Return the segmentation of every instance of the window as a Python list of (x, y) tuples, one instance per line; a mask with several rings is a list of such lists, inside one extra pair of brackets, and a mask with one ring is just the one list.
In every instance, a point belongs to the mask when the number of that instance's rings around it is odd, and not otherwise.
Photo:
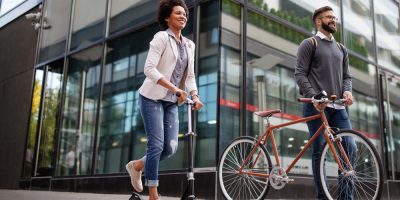
[[(106, 7), (106, 0), (76, 0), (74, 4), (71, 41), (70, 49), (72, 50), (81, 48), (86, 46), (102, 38), (104, 30)], [(87, 11), (90, 10), (90, 12)]]
[(140, 158), (145, 154), (146, 144), (146, 136), (138, 104), (138, 100), (139, 94), (138, 90), (145, 78), (143, 71), (144, 63), (147, 55), (149, 44), (154, 35), (158, 30), (158, 26), (154, 24), (146, 28), (109, 42), (107, 46), (107, 52), (105, 70), (104, 92), (101, 101), (101, 116), (99, 142), (99, 149), (98, 160), (97, 173), (109, 173), (124, 172), (126, 163), (130, 160)]
[[(373, 27), (372, 21), (370, 1), (362, 0), (343, 0), (343, 11), (344, 23), (344, 36), (345, 46), (349, 49), (355, 52), (368, 59), (373, 60), (375, 56), (374, 54), (373, 37), (373, 29), (370, 27)], [(355, 67), (361, 70), (367, 70), (367, 66), (359, 63), (351, 63)]]
[(375, 18), (376, 36), (378, 63), (383, 66), (395, 72), (400, 73), (400, 48), (398, 44), (400, 43), (400, 39), (399, 14), (398, 3), (391, 0), (386, 0), (380, 1), (374, 0), (374, 6)]
[(94, 136), (96, 128), (97, 110), (99, 93), (100, 71), (100, 61), (102, 53), (102, 46), (96, 46), (70, 56), (68, 64), (66, 85), (62, 119), (61, 120), (61, 129), (59, 138), (59, 152), (57, 170), (57, 175), (61, 176), (80, 175), (91, 174), (94, 142)]
[(0, 3), (1, 3), (0, 8), (0, 16), (8, 12), (16, 7), (26, 1), (27, 0), (1, 0)]
[(39, 62), (41, 62), (64, 55), (65, 51), (67, 35), (68, 31), (70, 15), (72, 0), (65, 0), (61, 1), (57, 0), (49, 0), (45, 2), (44, 17), (48, 19), (48, 22), (51, 26), (45, 29), (41, 33), (41, 40), (39, 56)]
[(144, 22), (148, 19), (155, 18), (159, 1), (153, 0), (140, 0), (130, 1), (112, 0), (111, 3), (110, 22), (109, 33), (110, 35), (114, 33), (136, 25)]
[[(222, 151), (231, 140), (239, 136), (241, 124), (241, 103), (240, 99), (242, 87), (241, 88), (242, 78), (242, 72), (243, 68), (241, 56), (241, 7), (239, 4), (227, 0), (223, 2), (221, 17), (221, 42), (222, 44), (220, 48), (220, 97), (219, 101), (220, 107), (220, 117), (219, 119), (221, 143), (220, 150)], [(215, 33), (211, 32), (210, 31), (211, 39)]]

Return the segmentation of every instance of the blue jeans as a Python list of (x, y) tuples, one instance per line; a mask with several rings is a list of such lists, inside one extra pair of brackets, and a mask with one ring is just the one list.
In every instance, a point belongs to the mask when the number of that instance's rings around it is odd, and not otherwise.
[(171, 156), (176, 152), (178, 145), (178, 132), (179, 128), (178, 109), (177, 103), (170, 102), (159, 100), (151, 100), (139, 94), (139, 105), (144, 125), (145, 131), (147, 135), (147, 142), (146, 155), (142, 158), (144, 161), (145, 186), (158, 187), (158, 177), (159, 161), (163, 160)]
[[(313, 144), (312, 153), (312, 166), (317, 195), (317, 199), (326, 199), (325, 194), (319, 181), (320, 179), (319, 168), (320, 156), (323, 146), (326, 141), (323, 132), (316, 139)], [(327, 118), (328, 122), (331, 127), (335, 127), (341, 129), (352, 129), (351, 124), (347, 113), (345, 109), (335, 109), (328, 107), (325, 110), (325, 114)], [(338, 199), (352, 199), (353, 189), (353, 181), (351, 181), (351, 178), (344, 178), (339, 171), (339, 190), (340, 194)], [(350, 161), (353, 165), (356, 158), (355, 153), (357, 149), (354, 139), (348, 137), (344, 137), (342, 143), (344, 149), (349, 156)], [(322, 124), (322, 119), (317, 119), (307, 122), (310, 135), (310, 139)], [(311, 103), (303, 104), (303, 113), (305, 117), (311, 116), (319, 113), (318, 112)]]

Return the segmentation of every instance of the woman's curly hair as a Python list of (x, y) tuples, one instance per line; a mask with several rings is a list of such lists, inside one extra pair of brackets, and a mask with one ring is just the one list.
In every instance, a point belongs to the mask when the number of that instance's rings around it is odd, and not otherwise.
[(167, 18), (171, 15), (172, 11), (174, 6), (179, 6), (183, 7), (186, 13), (188, 19), (188, 9), (184, 1), (185, 0), (161, 0), (159, 4), (157, 18), (161, 30), (165, 30), (168, 29), (168, 23), (164, 20)]

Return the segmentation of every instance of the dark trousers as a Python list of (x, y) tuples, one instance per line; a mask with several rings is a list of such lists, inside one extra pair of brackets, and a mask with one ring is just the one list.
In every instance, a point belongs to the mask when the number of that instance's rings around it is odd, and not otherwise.
[[(320, 177), (319, 169), (320, 157), (321, 152), (326, 141), (323, 132), (316, 139), (313, 144), (312, 153), (312, 166), (317, 195), (317, 199), (326, 199), (325, 194), (321, 185), (319, 181)], [(335, 127), (341, 129), (352, 129), (351, 124), (347, 113), (345, 109), (335, 109), (328, 107), (325, 110), (325, 114), (327, 118), (328, 122), (331, 127)], [(353, 193), (353, 181), (348, 177), (343, 177), (339, 171), (339, 199), (352, 199)], [(354, 139), (348, 137), (344, 137), (342, 143), (345, 150), (349, 156), (351, 163), (354, 163), (355, 159), (356, 145)], [(310, 135), (310, 139), (321, 125), (323, 120), (317, 119), (307, 122)], [(311, 116), (319, 113), (314, 107), (313, 104), (308, 103), (303, 105), (303, 113), (305, 117)]]

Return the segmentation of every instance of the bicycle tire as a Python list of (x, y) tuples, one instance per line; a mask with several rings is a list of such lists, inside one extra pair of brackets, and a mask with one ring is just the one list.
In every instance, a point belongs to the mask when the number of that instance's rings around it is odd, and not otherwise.
[[(320, 156), (319, 171), (319, 181), (325, 194), (328, 199), (351, 199), (350, 195), (354, 199), (370, 200), (380, 199), (383, 185), (383, 167), (379, 155), (370, 140), (360, 133), (349, 129), (343, 129), (334, 133), (334, 138), (349, 139), (344, 137), (350, 137), (354, 139), (356, 146), (356, 150), (350, 153), (354, 156), (349, 156), (349, 159), (352, 160), (353, 173), (347, 176), (339, 175), (339, 170), (338, 165), (334, 160), (332, 152), (329, 147), (328, 143), (326, 142)], [(347, 164), (343, 161), (343, 157), (338, 148), (338, 144), (334, 143), (335, 148), (343, 166), (348, 169)], [(338, 143), (347, 149), (349, 145), (343, 141)]]
[[(249, 174), (239, 174), (238, 171), (245, 159), (250, 153), (257, 141), (253, 137), (243, 136), (245, 137), (240, 137), (232, 141), (225, 149), (220, 159), (218, 170), (218, 178), (221, 190), (225, 198), (230, 200), (233, 199), (263, 199), (269, 191), (269, 179), (265, 177), (253, 176)], [(253, 155), (259, 155), (258, 158), (255, 156), (249, 161), (244, 170), (260, 173), (268, 174), (272, 166), (271, 160), (267, 151), (264, 145), (259, 145), (256, 151)], [(247, 166), (255, 164), (253, 168)]]

